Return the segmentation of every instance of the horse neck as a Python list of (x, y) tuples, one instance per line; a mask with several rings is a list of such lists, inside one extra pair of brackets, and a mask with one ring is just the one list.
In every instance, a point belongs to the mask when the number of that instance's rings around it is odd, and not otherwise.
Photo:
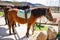
[(28, 22), (33, 23), (38, 19), (33, 15), (31, 13), (31, 16), (28, 20)]
[(22, 24), (29, 23), (29, 22), (33, 23), (38, 19), (32, 15), (31, 16), (29, 19), (28, 18), (26, 23), (26, 19), (15, 16), (16, 23), (17, 22), (18, 22)]

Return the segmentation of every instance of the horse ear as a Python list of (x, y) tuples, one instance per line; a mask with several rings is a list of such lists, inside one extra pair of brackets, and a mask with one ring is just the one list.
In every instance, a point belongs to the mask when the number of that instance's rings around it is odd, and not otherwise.
[(48, 7), (48, 10), (51, 11), (51, 7)]
[(51, 12), (51, 7), (48, 7), (47, 9), (50, 14)]

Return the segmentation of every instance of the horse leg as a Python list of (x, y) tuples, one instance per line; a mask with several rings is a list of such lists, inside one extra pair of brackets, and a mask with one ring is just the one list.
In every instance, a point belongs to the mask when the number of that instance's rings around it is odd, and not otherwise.
[(13, 22), (14, 21), (9, 20), (11, 21), (8, 20), (9, 32), (10, 35), (12, 35), (11, 30)]
[(26, 36), (29, 37), (29, 32), (31, 24), (32, 23), (28, 23), (27, 32), (26, 31)]
[(11, 27), (9, 27), (9, 35), (11, 35)]
[(11, 24), (10, 23), (8, 24), (9, 28), (9, 35), (11, 35)]
[(5, 23), (6, 21), (5, 25), (9, 24), (8, 23), (8, 17), (7, 19), (8, 15), (7, 17), (8, 14), (5, 13)]
[(13, 34), (16, 34), (14, 30), (14, 25), (17, 23), (13, 22), (12, 25), (12, 30)]
[(6, 17), (5, 18), (5, 23), (6, 21), (5, 25), (9, 24), (6, 22), (8, 21)]
[(32, 36), (34, 33), (34, 25), (33, 23), (32, 32)]

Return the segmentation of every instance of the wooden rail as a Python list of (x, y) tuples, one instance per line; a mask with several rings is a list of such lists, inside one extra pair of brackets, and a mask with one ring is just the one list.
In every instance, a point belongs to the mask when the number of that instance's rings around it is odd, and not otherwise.
[[(53, 24), (53, 23), (38, 23), (38, 24), (55, 25), (58, 26), (58, 24)], [(37, 22), (36, 22), (37, 23)]]

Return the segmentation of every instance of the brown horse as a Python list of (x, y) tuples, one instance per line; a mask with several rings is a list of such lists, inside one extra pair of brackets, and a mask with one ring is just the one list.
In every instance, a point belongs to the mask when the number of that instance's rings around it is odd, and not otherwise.
[(7, 7), (7, 5), (0, 5), (0, 7), (4, 10), (5, 22), (7, 25), (8, 23), (8, 17), (7, 19), (8, 12), (7, 14), (8, 10), (12, 7), (11, 6)]
[(4, 12), (5, 20), (5, 25), (8, 24), (8, 18), (7, 17), (9, 8), (4, 8)]
[(44, 16), (48, 19), (50, 20), (48, 21), (56, 22), (56, 21), (52, 16), (50, 8), (36, 8), (31, 10), (31, 15), (27, 22), (26, 21), (25, 19), (17, 16), (18, 9), (9, 9), (8, 14), (8, 18), (9, 22), (8, 27), (9, 25), (9, 32), (11, 35), (11, 27), (14, 34), (14, 26), (15, 22), (18, 22), (19, 24), (23, 24), (27, 23), (27, 30), (26, 35), (28, 38), (29, 32), (29, 30), (31, 26), (32, 25), (36, 22), (37, 18), (39, 18), (43, 16)]
[[(4, 11), (5, 21), (5, 25), (8, 25), (8, 17), (7, 19), (8, 14), (8, 10), (12, 8), (18, 8), (14, 6), (7, 6), (9, 7), (5, 6), (0, 6)], [(18, 26), (20, 26), (19, 23)], [(16, 27), (16, 22), (15, 25)]]

